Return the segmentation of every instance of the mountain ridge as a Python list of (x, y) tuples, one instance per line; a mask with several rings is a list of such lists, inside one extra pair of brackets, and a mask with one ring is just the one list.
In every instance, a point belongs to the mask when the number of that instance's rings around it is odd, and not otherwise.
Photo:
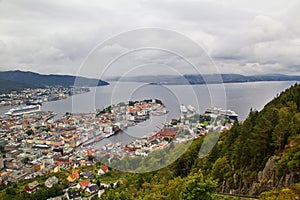
[(13, 91), (15, 91), (26, 88), (36, 88), (36, 86), (29, 84), (21, 83), (13, 81), (8, 80), (0, 79), (0, 94), (3, 93), (7, 93)]
[[(35, 72), (27, 71), (13, 70), (15, 71), (0, 71), (1, 87), (2, 91), (11, 91), (15, 89), (20, 89), (24, 88), (52, 86), (60, 86), (67, 87), (74, 86), (83, 87), (104, 86), (109, 84), (108, 82), (101, 80), (88, 78), (77, 76), (68, 75), (64, 75), (48, 74), (50, 75), (40, 74)], [(16, 88), (12, 87), (11, 88), (11, 84), (18, 85)]]

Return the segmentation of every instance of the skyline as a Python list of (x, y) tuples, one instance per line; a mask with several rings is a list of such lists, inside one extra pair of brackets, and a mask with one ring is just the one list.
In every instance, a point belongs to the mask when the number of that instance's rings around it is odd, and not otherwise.
[[(224, 2), (214, 1), (132, 1), (128, 2), (116, 1), (109, 2), (97, 1), (66, 1), (62, 2), (54, 1), (25, 1), (0, 1), (0, 53), (1, 71), (14, 70), (32, 71), (43, 74), (67, 74), (76, 75), (90, 51), (103, 42), (119, 34), (146, 27), (155, 27), (176, 32), (197, 43), (207, 55), (204, 60), (212, 59), (220, 73), (235, 73), (248, 75), (259, 74), (275, 74), (300, 75), (300, 25), (297, 19), (300, 17), (297, 9), (300, 5), (297, 1), (263, 1), (228, 1)], [(191, 70), (187, 69), (175, 58), (163, 52), (151, 51), (146, 50), (129, 55), (120, 63), (116, 63), (116, 68), (125, 73), (137, 66), (146, 63), (148, 71), (142, 70), (132, 73), (136, 75), (154, 73), (158, 70), (162, 73), (169, 74), (170, 70), (162, 71), (163, 64), (180, 72), (191, 73)], [(120, 42), (113, 41), (100, 49), (102, 58), (91, 63), (82, 75), (89, 77), (93, 77), (95, 70), (98, 70), (103, 59), (111, 59), (118, 55), (130, 51), (132, 40)], [(177, 40), (176, 35), (166, 39), (160, 34), (149, 35), (144, 38), (137, 37), (134, 42), (138, 45), (147, 44), (149, 37), (158, 44), (169, 43), (165, 46), (176, 50), (186, 52), (188, 60), (193, 53), (190, 48)], [(195, 61), (199, 67), (201, 72), (214, 73), (215, 70), (210, 71), (205, 62)], [(154, 60), (162, 65), (148, 64), (149, 60)], [(110, 74), (118, 76), (119, 70), (112, 70)]]

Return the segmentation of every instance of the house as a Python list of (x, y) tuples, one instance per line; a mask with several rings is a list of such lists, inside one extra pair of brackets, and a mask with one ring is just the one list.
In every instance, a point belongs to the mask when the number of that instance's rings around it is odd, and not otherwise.
[(87, 179), (85, 180), (84, 180), (80, 182), (75, 186), (78, 188), (82, 188), (80, 189), (84, 190), (92, 183)]
[(59, 172), (60, 172), (60, 166), (58, 166), (60, 165), (56, 166), (53, 170), (54, 173)]
[(35, 172), (34, 167), (34, 165), (32, 164), (27, 164), (22, 168), (25, 172), (30, 173), (30, 174)]
[(108, 167), (106, 166), (102, 166), (98, 171), (98, 175), (102, 175), (108, 172)]
[(23, 164), (20, 159), (11, 158), (7, 158), (6, 160), (5, 158), (4, 165), (5, 167), (9, 169), (19, 169), (23, 167)]
[(67, 199), (71, 200), (72, 199), (81, 199), (81, 195), (80, 191), (67, 191)]
[(69, 182), (73, 182), (79, 178), (79, 175), (78, 170), (75, 170), (75, 172), (71, 174), (67, 177), (67, 179)]
[(53, 176), (49, 178), (45, 181), (45, 186), (48, 188), (52, 188), (53, 186), (54, 185), (58, 183), (58, 179), (54, 176)]
[(15, 171), (9, 174), (8, 177), (8, 181), (11, 182), (15, 183), (19, 182), (19, 181), (24, 179), (28, 174), (28, 173), (23, 170), (17, 170), (19, 171)]
[(91, 162), (87, 160), (80, 160), (79, 162), (80, 166), (91, 166)]
[(99, 191), (99, 186), (96, 184), (91, 184), (91, 185), (87, 187), (86, 192), (91, 193), (89, 194), (93, 194)]
[(10, 171), (4, 171), (0, 172), (0, 184), (4, 184), (2, 183), (6, 184), (8, 180), (9, 174), (13, 172)]
[(73, 168), (78, 168), (79, 167), (79, 163), (74, 163), (73, 161)]
[(109, 189), (111, 186), (110, 184), (101, 183), (100, 186), (103, 188)]
[(39, 183), (36, 181), (30, 183), (25, 187), (25, 191), (30, 194), (34, 192), (38, 189)]
[(93, 177), (93, 175), (92, 171), (88, 170), (89, 171), (81, 172), (80, 175), (81, 176), (86, 179), (90, 179), (90, 181)]
[(171, 128), (166, 128), (151, 136), (151, 138), (170, 138), (168, 139), (174, 138), (177, 134), (178, 133), (177, 129)]

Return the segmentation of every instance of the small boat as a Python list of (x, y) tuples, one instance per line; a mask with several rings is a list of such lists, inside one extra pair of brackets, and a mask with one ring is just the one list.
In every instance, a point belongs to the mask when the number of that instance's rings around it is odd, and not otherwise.
[(152, 115), (155, 116), (159, 116), (167, 114), (169, 112), (165, 109), (159, 109), (161, 110), (156, 110), (151, 112)]
[(27, 101), (26, 104), (27, 106), (32, 105), (38, 105), (42, 106), (42, 103), (41, 102), (37, 102)]

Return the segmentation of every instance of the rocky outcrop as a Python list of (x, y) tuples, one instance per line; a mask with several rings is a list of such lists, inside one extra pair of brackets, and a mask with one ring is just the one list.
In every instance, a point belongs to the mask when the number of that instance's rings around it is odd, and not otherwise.
[(271, 180), (271, 182), (273, 177), (274, 179), (275, 174), (278, 169), (278, 167), (276, 165), (276, 161), (277, 161), (281, 158), (278, 156), (272, 156), (274, 157), (270, 157), (267, 162), (263, 170), (258, 173), (258, 182), (265, 182), (267, 180)]
[(281, 177), (278, 183), (277, 188), (281, 188), (290, 186), (291, 185), (300, 181), (300, 172), (291, 172), (287, 174), (286, 175)]
[(278, 166), (277, 168), (276, 162), (281, 158), (278, 156), (274, 156), (269, 158), (263, 170), (259, 172), (257, 178), (257, 182), (254, 182), (249, 192), (251, 194), (258, 194), (264, 191), (275, 189), (276, 189), (278, 184), (279, 180), (277, 176)]
[[(256, 181), (244, 180), (242, 180), (238, 188), (240, 189), (236, 189), (230, 188), (230, 185), (226, 179), (223, 182), (221, 186), (219, 191), (223, 193), (239, 194), (246, 194), (257, 195), (265, 191), (280, 189), (285, 187), (289, 187), (291, 185), (295, 183), (300, 182), (300, 172), (291, 172), (281, 177), (278, 177), (278, 167), (275, 163), (281, 159), (282, 158), (278, 156), (274, 156), (269, 158), (263, 170), (258, 173)], [(233, 177), (234, 181), (237, 177)]]
[(249, 190), (249, 194), (259, 194), (265, 191), (277, 189), (280, 189), (284, 187), (287, 187), (295, 183), (300, 181), (300, 172), (291, 172), (281, 177), (278, 177), (278, 167), (276, 164), (276, 162), (281, 159), (280, 158), (279, 156), (272, 156), (274, 157), (270, 157), (265, 166), (263, 170), (258, 173), (257, 182), (253, 182), (251, 189)]

